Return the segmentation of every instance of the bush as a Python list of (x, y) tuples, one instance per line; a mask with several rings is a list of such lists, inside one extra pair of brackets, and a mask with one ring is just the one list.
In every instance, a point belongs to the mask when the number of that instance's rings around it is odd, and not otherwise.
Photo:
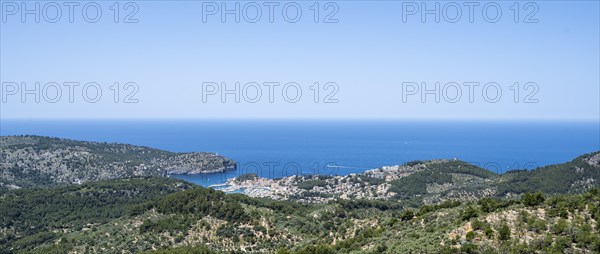
[(478, 203), (481, 207), (481, 209), (482, 211), (487, 213), (494, 212), (497, 208), (497, 202), (495, 199), (489, 198), (486, 197), (479, 200)]
[(488, 227), (488, 228), (485, 229), (484, 232), (487, 237), (491, 239), (493, 237), (494, 233), (493, 229)]
[(471, 224), (473, 228), (473, 230), (483, 230), (485, 227), (486, 229), (487, 223), (484, 221), (475, 219)]
[(561, 235), (567, 232), (568, 223), (567, 222), (565, 219), (559, 219), (558, 222), (553, 225), (552, 228), (553, 233), (558, 234), (556, 235)]
[(478, 216), (478, 212), (477, 209), (471, 206), (469, 206), (462, 212), (461, 217), (463, 221), (465, 221)]
[(411, 210), (404, 210), (401, 214), (400, 216), (401, 220), (406, 221), (411, 220), (414, 216), (415, 215), (413, 211)]
[(471, 243), (466, 243), (461, 246), (460, 253), (478, 253), (477, 250), (477, 246)]
[(521, 198), (521, 202), (526, 205), (531, 207), (536, 206), (542, 204), (545, 200), (545, 199), (544, 195), (540, 192), (535, 192), (537, 193), (527, 193), (523, 194)]
[(475, 237), (475, 233), (473, 231), (469, 231), (466, 235), (466, 240), (468, 241), (472, 241)]
[(510, 239), (511, 235), (511, 231), (509, 227), (506, 223), (503, 223), (500, 227), (498, 231), (498, 236), (500, 240), (505, 241)]
[(537, 233), (539, 233), (546, 230), (547, 228), (547, 222), (543, 220), (539, 219), (536, 219), (533, 221), (534, 222), (529, 224), (529, 228)]

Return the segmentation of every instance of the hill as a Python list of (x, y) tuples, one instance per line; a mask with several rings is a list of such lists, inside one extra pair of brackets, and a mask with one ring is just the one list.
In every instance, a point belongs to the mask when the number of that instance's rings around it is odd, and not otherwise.
[(552, 165), (541, 167), (531, 171), (516, 171), (505, 173), (497, 183), (498, 190), (496, 194), (501, 195), (519, 194), (524, 192), (539, 191), (550, 194), (563, 193), (580, 193), (590, 188), (600, 186), (600, 152), (593, 153), (582, 155), (567, 163)]
[(219, 191), (190, 186), (182, 181), (162, 178), (137, 178), (112, 180), (69, 186), (8, 191), (0, 196), (0, 213), (2, 217), (0, 228), (0, 253), (139, 253), (345, 253), (591, 253), (600, 251), (600, 193), (597, 188), (581, 194), (546, 196), (540, 193), (527, 194), (518, 199), (500, 199), (484, 198), (474, 202), (449, 201), (412, 208), (401, 207), (394, 201), (368, 200), (340, 200), (323, 204), (299, 204), (295, 202), (252, 198), (238, 194), (227, 195)]
[(0, 136), (0, 186), (12, 188), (41, 186), (59, 184), (81, 183), (95, 180), (141, 176), (164, 176), (170, 174), (191, 174), (223, 171), (233, 169), (237, 166), (232, 160), (212, 153), (176, 153), (145, 147), (123, 144), (76, 141), (72, 140), (37, 136)]

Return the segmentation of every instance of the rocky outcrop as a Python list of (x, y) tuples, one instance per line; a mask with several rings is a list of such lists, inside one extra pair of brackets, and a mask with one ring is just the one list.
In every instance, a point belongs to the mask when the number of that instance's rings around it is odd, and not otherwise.
[(600, 153), (597, 153), (590, 155), (589, 158), (583, 159), (590, 165), (596, 167), (600, 167)]

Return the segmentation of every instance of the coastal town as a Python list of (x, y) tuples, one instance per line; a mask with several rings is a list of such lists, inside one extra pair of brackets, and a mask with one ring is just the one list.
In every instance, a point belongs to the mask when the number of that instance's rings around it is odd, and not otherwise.
[(233, 178), (228, 179), (226, 183), (211, 185), (212, 188), (228, 193), (241, 193), (253, 197), (269, 198), (275, 200), (288, 200), (292, 199), (300, 202), (317, 203), (325, 203), (332, 200), (341, 199), (387, 199), (394, 196), (396, 193), (390, 190), (390, 182), (397, 179), (408, 176), (420, 171), (426, 170), (428, 165), (447, 162), (449, 160), (437, 160), (420, 163), (408, 163), (403, 165), (387, 166), (375, 169), (369, 170), (359, 174), (351, 174), (343, 176), (335, 175), (337, 176), (317, 175), (291, 176), (275, 179), (263, 178), (253, 174), (246, 174)]

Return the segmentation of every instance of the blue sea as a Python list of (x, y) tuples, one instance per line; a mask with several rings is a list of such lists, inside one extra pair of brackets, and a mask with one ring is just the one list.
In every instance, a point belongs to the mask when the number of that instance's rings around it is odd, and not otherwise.
[(1, 120), (0, 125), (0, 135), (41, 135), (89, 141), (116, 142), (147, 146), (177, 152), (207, 151), (226, 156), (238, 162), (238, 169), (224, 173), (183, 176), (173, 176), (205, 186), (221, 183), (232, 177), (246, 173), (255, 173), (261, 177), (277, 178), (290, 175), (311, 174), (346, 175), (384, 166), (401, 164), (411, 160), (448, 159), (457, 158), (497, 172), (518, 169), (532, 169), (540, 166), (566, 162), (582, 154), (600, 150), (600, 127), (598, 122), (552, 122), (448, 121), (300, 120), (123, 120)]

